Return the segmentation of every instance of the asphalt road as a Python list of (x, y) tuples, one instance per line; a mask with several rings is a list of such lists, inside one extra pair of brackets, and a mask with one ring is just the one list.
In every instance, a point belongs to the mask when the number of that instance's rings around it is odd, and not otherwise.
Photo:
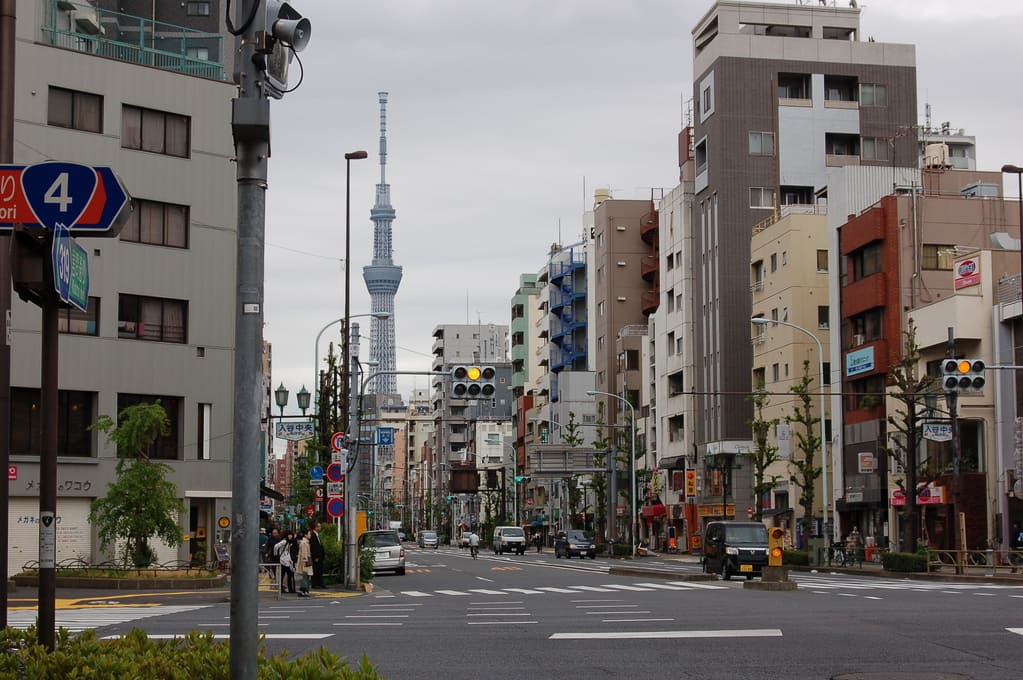
[[(270, 650), (287, 649), (293, 657), (323, 646), (355, 661), (365, 653), (386, 677), (397, 680), (483, 678), (734, 678), (964, 678), (987, 679), (1023, 678), (1023, 584), (949, 583), (840, 574), (792, 574), (799, 586), (793, 593), (745, 589), (743, 581), (687, 580), (699, 574), (699, 565), (674, 562), (657, 565), (677, 570), (677, 578), (609, 575), (607, 560), (556, 560), (551, 553), (497, 556), (483, 551), (477, 561), (460, 549), (421, 550), (409, 547), (406, 576), (377, 575), (370, 595), (322, 592), (309, 599), (262, 597), (258, 625)], [(154, 594), (84, 603), (80, 610), (101, 636), (118, 635), (138, 626), (153, 635), (179, 635), (196, 628), (224, 636), (229, 633), (229, 606), (222, 593), (185, 595)], [(131, 619), (118, 620), (123, 611), (136, 612)]]

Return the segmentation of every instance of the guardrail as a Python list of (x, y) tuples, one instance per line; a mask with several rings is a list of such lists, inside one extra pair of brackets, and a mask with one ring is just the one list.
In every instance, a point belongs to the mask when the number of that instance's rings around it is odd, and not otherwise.
[[(76, 572), (83, 574), (98, 571), (126, 576), (133, 575), (141, 577), (148, 576), (156, 576), (160, 573), (173, 572), (221, 572), (216, 561), (209, 564), (198, 565), (186, 560), (174, 560), (142, 567), (129, 566), (119, 561), (106, 561), (95, 564), (80, 558), (69, 558), (56, 563), (55, 568), (58, 573), (63, 572), (63, 576)], [(22, 571), (27, 572), (38, 571), (39, 560), (32, 560), (22, 564)]]
[[(940, 550), (928, 549), (927, 554), (927, 572), (935, 572), (943, 569), (952, 568), (956, 574), (966, 574), (972, 571), (983, 571), (985, 575), (1016, 573), (1023, 565), (1023, 551), (1001, 551), (993, 549), (971, 550)], [(1003, 561), (996, 558), (1002, 554), (1007, 558)]]

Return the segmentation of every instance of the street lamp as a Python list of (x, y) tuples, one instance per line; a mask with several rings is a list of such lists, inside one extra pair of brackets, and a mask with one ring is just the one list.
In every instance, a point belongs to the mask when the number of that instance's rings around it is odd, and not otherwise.
[[(825, 431), (825, 395), (823, 350), (822, 344), (817, 336), (806, 328), (789, 322), (759, 317), (752, 317), (751, 321), (754, 325), (763, 326), (770, 323), (787, 326), (805, 333), (816, 343), (818, 351), (820, 419), (820, 451), (823, 483), (822, 488), (822, 498), (824, 521), (824, 533), (829, 545), (833, 542), (834, 526), (829, 527), (828, 523), (829, 499), (829, 489)], [(833, 522), (837, 519), (832, 511)]]
[(345, 396), (343, 400), (342, 421), (347, 423), (350, 417), (351, 400), (352, 396), (347, 388), (350, 381), (350, 337), (350, 273), (351, 269), (350, 226), (350, 165), (352, 160), (366, 159), (368, 155), (364, 149), (345, 153), (346, 167), (346, 186), (345, 197), (346, 201), (345, 216), (345, 284), (343, 342), (342, 391)]
[[(335, 324), (341, 323), (345, 321), (344, 317), (334, 320), (325, 325), (317, 334), (314, 347), (314, 385), (319, 386), (319, 353), (318, 355), (319, 344), (323, 333), (329, 328)], [(372, 317), (378, 319), (386, 319), (392, 317), (390, 312), (383, 311), (381, 312), (374, 312), (363, 314), (352, 315), (348, 318)], [(319, 393), (319, 389), (317, 389), (317, 399), (316, 403), (318, 408)]]
[[(274, 393), (275, 402), (279, 409), (281, 417), (285, 416), (283, 412), (288, 403), (290, 394), (288, 389), (281, 383)], [(302, 416), (305, 416), (310, 404), (311, 394), (303, 384), (297, 395), (298, 406), (302, 412)]]
[(1001, 173), (1012, 174), (1016, 174), (1018, 182), (1018, 196), (1019, 218), (1020, 240), (1021, 246), (1020, 250), (1021, 258), (1021, 281), (1023, 281), (1023, 167), (1011, 164), (1004, 164), (1001, 169)]
[(631, 511), (630, 523), (631, 545), (631, 551), (630, 555), (634, 557), (636, 553), (636, 521), (637, 517), (636, 500), (637, 493), (635, 480), (636, 470), (636, 421), (634, 408), (630, 402), (622, 396), (607, 392), (589, 390), (586, 394), (590, 396), (601, 395), (613, 398), (628, 406), (631, 416), (631, 440), (630, 459)]

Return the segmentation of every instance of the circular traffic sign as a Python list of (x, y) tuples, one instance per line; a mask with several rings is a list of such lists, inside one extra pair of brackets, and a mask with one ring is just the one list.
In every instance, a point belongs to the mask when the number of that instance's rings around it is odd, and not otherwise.
[(341, 517), (344, 513), (344, 501), (340, 498), (331, 498), (327, 504), (327, 512), (330, 517)]
[(344, 442), (345, 432), (335, 432), (331, 437), (331, 446), (332, 450), (336, 452), (342, 450)]
[(329, 482), (341, 482), (344, 478), (344, 471), (343, 466), (339, 463), (331, 463), (326, 470), (326, 476)]
[(322, 467), (317, 465), (310, 468), (310, 479), (321, 479), (324, 475), (324, 471)]

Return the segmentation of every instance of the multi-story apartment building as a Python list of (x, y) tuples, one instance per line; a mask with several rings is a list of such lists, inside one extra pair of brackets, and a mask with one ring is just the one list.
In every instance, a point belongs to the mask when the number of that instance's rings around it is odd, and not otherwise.
[[(859, 8), (719, 0), (693, 28), (694, 70), (693, 172), (694, 190), (691, 267), (693, 291), (682, 296), (693, 301), (694, 345), (683, 358), (683, 370), (692, 373), (696, 399), (684, 422), (694, 430), (698, 473), (714, 468), (734, 477), (731, 488), (738, 506), (751, 505), (748, 464), (737, 475), (732, 464), (752, 447), (750, 439), (752, 355), (749, 348), (751, 305), (749, 286), (751, 228), (784, 206), (826, 204), (829, 171), (848, 165), (888, 167), (916, 166), (918, 140), (902, 131), (914, 127), (917, 107), (914, 46), (860, 40)], [(721, 498), (705, 483), (696, 501), (701, 522), (720, 515)]]
[(512, 297), (510, 335), (511, 348), (512, 376), (511, 385), (513, 393), (517, 396), (523, 393), (532, 379), (535, 379), (541, 361), (537, 356), (542, 334), (535, 332), (539, 314), (537, 302), (542, 288), (538, 283), (538, 276), (534, 274), (521, 274), (519, 278), (519, 288)]
[[(89, 309), (61, 311), (57, 559), (103, 560), (98, 538), (87, 520), (91, 501), (103, 495), (114, 478), (118, 452), (107, 438), (87, 429), (101, 413), (112, 416), (131, 404), (160, 400), (171, 420), (170, 434), (157, 442), (155, 456), (169, 466), (184, 508), (179, 520), (188, 541), (178, 549), (157, 545), (157, 560), (187, 559), (200, 541), (228, 541), (232, 469), (234, 321), (236, 238), (236, 186), (228, 115), (235, 90), (224, 60), (234, 46), (217, 32), (221, 2), (185, 3), (206, 6), (210, 23), (194, 31), (192, 14), (175, 19), (180, 26), (154, 22), (167, 21), (163, 12), (179, 12), (178, 3), (118, 3), (126, 12), (110, 12), (84, 2), (68, 3), (38, 0), (18, 3), (14, 163), (21, 165), (57, 160), (114, 168), (133, 198), (134, 210), (118, 237), (77, 239), (89, 254)], [(11, 319), (11, 463), (18, 479), (11, 479), (8, 533), (10, 570), (38, 557), (39, 472), (40, 316), (38, 308), (15, 300)], [(147, 6), (142, 16), (129, 14), (128, 4)]]
[[(828, 336), (831, 325), (828, 295), (829, 265), (826, 215), (817, 214), (813, 206), (791, 206), (782, 210), (780, 218), (766, 220), (754, 227), (751, 243), (751, 284), (753, 316), (780, 323), (754, 326), (752, 388), (766, 393), (759, 420), (778, 422), (768, 436), (768, 446), (777, 447), (779, 461), (765, 470), (765, 478), (776, 482), (763, 498), (764, 517), (799, 530), (803, 509), (798, 505), (802, 489), (790, 480), (793, 471), (789, 461), (804, 459), (806, 454), (799, 450), (792, 430), (803, 426), (785, 422), (801, 405), (790, 389), (808, 377), (806, 390), (811, 399), (813, 417), (818, 418), (823, 392), (830, 383), (831, 369)], [(819, 479), (815, 484), (812, 518), (830, 518), (830, 498), (824, 493), (825, 485)], [(818, 446), (811, 451), (815, 465), (832, 473)], [(824, 423), (825, 455), (831, 455), (827, 443), (830, 424), (825, 414)], [(821, 437), (821, 423), (816, 423), (811, 434)], [(803, 545), (802, 537), (797, 535), (796, 544)]]
[[(990, 246), (994, 235), (1007, 232), (1018, 234), (1016, 205), (1000, 199), (1000, 174), (935, 168), (922, 170), (919, 183), (908, 185), (861, 210), (854, 210), (837, 235), (842, 276), (837, 281), (840, 309), (836, 317), (842, 354), (840, 387), (842, 423), (839, 480), (843, 492), (836, 504), (842, 527), (858, 526), (866, 537), (873, 537), (883, 545), (899, 536), (899, 517), (890, 503), (892, 476), (900, 474), (897, 463), (883, 453), (892, 435), (886, 421), (893, 406), (884, 400), (891, 365), (903, 356), (909, 311), (949, 298), (960, 288), (955, 269), (956, 253)], [(984, 500), (991, 476), (1000, 473), (985, 466), (985, 448), (990, 441), (990, 401), (970, 400), (959, 414), (959, 438), (963, 460), (960, 488), (965, 497)], [(939, 361), (946, 351), (948, 326), (954, 328), (956, 355), (985, 354), (982, 339), (990, 332), (965, 321), (973, 317), (965, 313), (947, 318), (943, 335), (931, 327), (918, 343), (929, 358), (928, 370), (937, 375)], [(967, 539), (970, 547), (983, 546), (993, 535), (993, 519), (982, 502), (966, 514)], [(928, 509), (928, 516), (938, 524), (928, 540), (935, 545), (949, 547), (955, 528), (949, 501)], [(948, 459), (945, 442), (928, 442), (927, 449), (932, 459)], [(971, 295), (956, 296), (958, 306), (971, 304)], [(939, 486), (945, 486), (944, 467), (936, 476)]]

